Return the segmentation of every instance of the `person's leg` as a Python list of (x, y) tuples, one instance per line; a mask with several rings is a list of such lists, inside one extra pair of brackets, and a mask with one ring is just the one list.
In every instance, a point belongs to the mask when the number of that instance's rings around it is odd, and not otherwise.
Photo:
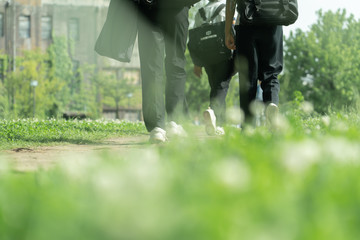
[(264, 28), (259, 32), (257, 42), (259, 53), (259, 78), (263, 92), (263, 100), (265, 104), (273, 103), (278, 105), (279, 101), (279, 97), (280, 85), (278, 78), (278, 76), (281, 72), (283, 68), (283, 35), (282, 26), (276, 26)]
[(169, 121), (174, 121), (178, 122), (180, 117), (184, 114), (185, 94), (186, 73), (185, 68), (186, 63), (185, 54), (188, 30), (189, 25), (188, 16), (188, 7), (184, 7), (182, 10), (175, 12), (171, 11), (163, 14), (162, 24), (165, 36), (165, 49), (166, 53), (165, 62), (166, 78), (165, 101), (166, 112), (167, 112)]
[(232, 59), (227, 61), (223, 61), (213, 65), (205, 66), (205, 70), (207, 74), (210, 87), (210, 107), (214, 110), (216, 117), (217, 121), (217, 125), (221, 126), (225, 123), (226, 103), (226, 96), (228, 91), (233, 69), (233, 63)]
[(165, 130), (165, 117), (164, 94), (163, 65), (165, 48), (164, 47), (164, 37), (162, 31), (156, 26), (144, 21), (139, 23), (138, 30), (138, 40), (140, 60), (142, 84), (142, 107), (144, 120), (146, 128), (150, 133), (156, 126)]
[(244, 111), (245, 117), (245, 122), (251, 123), (253, 118), (252, 114), (250, 110), (250, 103), (255, 100), (256, 96), (258, 75), (258, 65), (257, 48), (254, 37), (254, 32), (253, 27), (243, 26), (236, 26), (236, 51), (235, 66), (239, 73), (240, 95), (240, 108)]

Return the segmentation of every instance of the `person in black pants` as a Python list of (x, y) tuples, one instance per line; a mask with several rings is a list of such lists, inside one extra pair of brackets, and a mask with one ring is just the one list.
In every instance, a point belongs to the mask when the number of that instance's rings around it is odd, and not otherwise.
[(251, 123), (253, 120), (253, 115), (250, 109), (251, 102), (255, 100), (256, 96), (258, 79), (261, 81), (261, 87), (263, 91), (263, 101), (266, 105), (266, 116), (269, 123), (272, 124), (278, 112), (280, 84), (278, 78), (283, 68), (283, 35), (282, 26), (245, 26), (240, 24), (235, 27), (236, 33), (236, 40), (233, 36), (230, 29), (235, 10), (235, 2), (232, 0), (227, 0), (226, 13), (226, 28), (225, 32), (226, 40), (226, 44), (229, 49), (234, 49), (237, 57), (236, 61), (236, 65), (239, 72), (240, 90), (240, 106), (244, 112), (245, 116), (245, 123)]
[[(167, 135), (186, 135), (184, 129), (178, 124), (183, 114), (185, 99), (185, 85), (186, 77), (185, 66), (186, 62), (185, 55), (187, 37), (189, 24), (188, 17), (189, 7), (173, 8), (161, 9), (163, 8), (150, 8), (144, 6), (140, 8), (140, 20), (138, 26), (138, 39), (142, 82), (143, 114), (145, 125), (150, 134), (150, 142), (164, 142)], [(169, 124), (165, 125), (165, 113), (167, 115)], [(164, 81), (164, 65), (166, 74), (166, 81)], [(165, 102), (164, 99), (164, 91), (165, 93)]]
[[(226, 121), (226, 98), (233, 71), (233, 59), (231, 58), (211, 63), (203, 63), (198, 60), (198, 56), (194, 55), (190, 50), (191, 57), (194, 64), (194, 72), (197, 77), (202, 77), (202, 66), (205, 69), (210, 87), (210, 107), (204, 112), (205, 128), (208, 135), (221, 135), (225, 133), (222, 127)], [(201, 16), (200, 9), (196, 14), (194, 28), (200, 27), (204, 24), (208, 24), (209, 19), (213, 17), (212, 23), (216, 23), (225, 21), (225, 13), (224, 4), (219, 0), (210, 0), (203, 8), (203, 16)], [(217, 51), (214, 49), (208, 49), (208, 51)], [(217, 10), (221, 8), (221, 12)]]
[[(226, 121), (226, 98), (230, 83), (233, 71), (233, 60), (229, 59), (218, 63), (204, 66), (207, 75), (210, 88), (210, 104), (209, 108), (204, 112), (204, 116), (206, 123), (206, 132), (210, 135), (222, 135), (225, 133), (222, 127)], [(199, 77), (201, 77), (201, 67), (196, 65), (195, 64), (194, 69), (195, 74)]]

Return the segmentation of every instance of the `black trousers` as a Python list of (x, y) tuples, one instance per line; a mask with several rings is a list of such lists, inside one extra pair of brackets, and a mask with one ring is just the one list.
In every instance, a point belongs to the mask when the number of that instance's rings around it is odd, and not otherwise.
[[(185, 86), (186, 76), (185, 67), (186, 63), (185, 54), (187, 37), (189, 24), (188, 17), (188, 6), (180, 9), (149, 11), (143, 10), (142, 19), (139, 23), (138, 30), (138, 39), (140, 59), (142, 84), (142, 105), (144, 121), (148, 132), (156, 127), (165, 128), (165, 115), (167, 112), (168, 120), (178, 122), (182, 115), (184, 109), (185, 95)], [(164, 66), (165, 68), (166, 80), (164, 80)]]
[(231, 78), (234, 70), (233, 65), (233, 59), (225, 61), (210, 65), (204, 66), (205, 70), (207, 74), (210, 87), (210, 107), (214, 110), (217, 120), (217, 124), (221, 126), (225, 123), (226, 117), (226, 96), (228, 91)]
[(278, 76), (281, 72), (283, 68), (283, 35), (282, 26), (244, 26), (240, 25), (236, 27), (236, 67), (239, 71), (240, 91), (240, 106), (245, 114), (245, 121), (251, 121), (252, 115), (249, 106), (251, 102), (255, 100), (257, 88), (257, 81), (261, 80), (261, 87), (263, 91), (263, 100), (265, 104), (274, 103), (278, 105), (279, 101), (279, 96), (280, 86)]

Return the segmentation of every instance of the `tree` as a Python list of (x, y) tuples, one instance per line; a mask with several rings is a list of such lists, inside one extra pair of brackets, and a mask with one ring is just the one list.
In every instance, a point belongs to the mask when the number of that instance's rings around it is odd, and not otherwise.
[(73, 64), (70, 56), (68, 50), (69, 49), (68, 42), (65, 37), (53, 37), (53, 44), (49, 47), (47, 51), (49, 59), (50, 69), (49, 74), (48, 72), (49, 81), (57, 83), (59, 88), (57, 92), (53, 92), (52, 96), (53, 100), (56, 104), (53, 111), (56, 116), (60, 112), (69, 111), (69, 105), (71, 101), (71, 94), (73, 91), (72, 86), (73, 88), (74, 77), (77, 74), (74, 74)]
[[(24, 51), (23, 56), (17, 58), (17, 71), (9, 73), (5, 79), (5, 90), (8, 96), (10, 108), (13, 117), (32, 117), (35, 111), (38, 117), (45, 117), (45, 112), (43, 111), (50, 107), (52, 103), (51, 94), (58, 91), (59, 88), (55, 82), (49, 82), (47, 76), (48, 69), (47, 56), (39, 51)], [(36, 89), (36, 95), (34, 96), (34, 92), (30, 84), (35, 80), (39, 83)], [(35, 110), (33, 102), (34, 97), (37, 102)]]
[(358, 87), (360, 83), (360, 22), (355, 20), (352, 14), (348, 17), (345, 10), (339, 10), (335, 13), (330, 11), (323, 13), (321, 10), (317, 12), (318, 20), (316, 24), (313, 24), (308, 32), (297, 29), (295, 33), (291, 33), (288, 39), (285, 40), (285, 74), (281, 77), (282, 85), (282, 99), (288, 100), (292, 93), (297, 90), (301, 91), (306, 100), (313, 102), (316, 111), (323, 113), (327, 111), (330, 105), (335, 111), (347, 106), (353, 106), (358, 100)]
[[(100, 109), (96, 103), (96, 87), (92, 81), (95, 74), (95, 67), (84, 64), (75, 68), (71, 58), (68, 52), (68, 45), (65, 38), (54, 37), (53, 43), (45, 53), (38, 50), (24, 51), (21, 57), (17, 57), (17, 67), (16, 72), (7, 73), (2, 89), (0, 85), (0, 91), (4, 92), (3, 96), (7, 96), (7, 104), (3, 104), (0, 97), (0, 114), (6, 116), (9, 112), (12, 118), (21, 117), (32, 117), (35, 111), (37, 118), (54, 117), (58, 117), (66, 111), (80, 111), (87, 114), (91, 112), (93, 117), (97, 117)], [(29, 84), (35, 80), (38, 84), (35, 89)], [(2, 110), (4, 106), (8, 107), (8, 111)], [(35, 98), (36, 105), (32, 104)]]
[(104, 98), (102, 102), (111, 106), (115, 106), (116, 110), (116, 118), (119, 119), (119, 111), (121, 106), (124, 106), (124, 101), (130, 96), (127, 94), (134, 94), (135, 91), (141, 89), (137, 85), (132, 84), (132, 79), (122, 78), (117, 77), (115, 74), (107, 75), (102, 74), (98, 76), (99, 80), (98, 82), (101, 89), (102, 95)]

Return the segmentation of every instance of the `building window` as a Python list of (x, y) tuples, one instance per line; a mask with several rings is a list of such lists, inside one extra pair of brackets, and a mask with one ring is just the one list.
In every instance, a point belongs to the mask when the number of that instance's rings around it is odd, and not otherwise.
[(20, 38), (24, 38), (24, 39), (32, 37), (31, 36), (31, 27), (30, 16), (21, 15), (20, 17), (19, 15), (19, 32)]
[(69, 21), (69, 30), (68, 28), (69, 34), (69, 38), (76, 41), (79, 40), (79, 20), (76, 18), (71, 18)]
[(0, 37), (3, 37), (4, 35), (4, 22), (3, 13), (0, 13)]
[(48, 16), (43, 16), (41, 19), (41, 37), (44, 41), (45, 40), (51, 39), (52, 29), (52, 18)]

